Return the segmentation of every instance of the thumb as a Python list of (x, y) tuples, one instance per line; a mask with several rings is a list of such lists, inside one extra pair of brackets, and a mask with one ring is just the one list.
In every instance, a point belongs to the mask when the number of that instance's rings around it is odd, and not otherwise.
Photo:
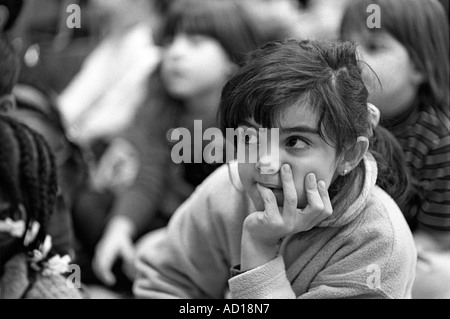
[(112, 271), (112, 265), (115, 260), (115, 255), (107, 252), (97, 252), (94, 258), (93, 263), (93, 268), (94, 272), (98, 278), (106, 284), (111, 286), (116, 283), (116, 279)]

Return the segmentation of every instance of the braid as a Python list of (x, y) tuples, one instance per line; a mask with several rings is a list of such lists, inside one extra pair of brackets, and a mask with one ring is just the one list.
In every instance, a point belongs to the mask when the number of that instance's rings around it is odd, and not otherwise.
[(25, 129), (23, 129), (23, 125), (15, 121), (11, 120), (9, 123), (13, 129), (19, 145), (20, 155), (20, 161), (19, 166), (20, 170), (19, 175), (20, 187), (23, 195), (23, 203), (27, 211), (29, 219), (37, 220), (37, 215), (40, 211), (40, 203), (38, 191), (38, 184), (37, 169), (34, 158), (34, 152), (35, 148), (29, 135)]
[(31, 132), (36, 142), (36, 146), (39, 160), (39, 180), (41, 181), (39, 185), (39, 190), (41, 202), (41, 210), (39, 215), (41, 224), (46, 225), (47, 221), (50, 216), (56, 201), (57, 188), (56, 173), (56, 168), (55, 161), (53, 160), (51, 151), (48, 145), (42, 136), (34, 132)]
[(1, 189), (7, 197), (12, 205), (8, 211), (8, 215), (6, 215), (11, 217), (10, 210), (17, 211), (18, 207), (18, 203), (22, 201), (20, 189), (18, 185), (17, 180), (13, 175), (15, 170), (12, 163), (15, 163), (14, 154), (13, 132), (5, 122), (0, 121), (0, 147), (1, 145), (0, 154), (0, 185)]
[[(46, 226), (50, 216), (52, 214), (56, 198), (57, 185), (56, 168), (53, 156), (49, 147), (42, 136), (15, 120), (6, 116), (0, 116), (0, 123), (8, 125), (11, 131), (9, 135), (1, 133), (1, 140), (2, 154), (0, 176), (5, 178), (5, 187), (11, 186), (11, 200), (16, 210), (20, 203), (26, 208), (27, 216), (27, 224), (30, 228), (31, 222), (36, 221), (42, 226), (34, 243), (29, 247), (32, 249), (42, 243), (46, 235)], [(16, 147), (18, 147), (18, 153), (19, 159), (9, 156), (4, 164), (3, 156), (13, 152), (8, 152), (8, 147), (12, 149), (13, 145), (12, 140), (16, 140)], [(19, 168), (18, 179), (10, 173), (16, 170), (11, 169), (19, 161), (18, 170)]]

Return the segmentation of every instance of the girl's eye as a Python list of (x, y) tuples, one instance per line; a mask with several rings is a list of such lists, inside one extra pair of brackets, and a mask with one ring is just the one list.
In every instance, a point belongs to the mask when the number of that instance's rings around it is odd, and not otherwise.
[(206, 37), (202, 35), (190, 35), (189, 38), (190, 43), (197, 46), (200, 45), (206, 41), (207, 37)]
[(366, 42), (364, 46), (368, 52), (374, 52), (381, 51), (384, 47), (382, 40), (375, 38), (376, 39), (371, 39)]
[(166, 38), (162, 39), (161, 44), (161, 46), (165, 49), (166, 49), (173, 43), (174, 39), (174, 37), (172, 36), (167, 36)]
[(307, 142), (306, 142), (300, 138), (296, 137), (292, 137), (287, 140), (286, 145), (287, 147), (295, 149), (304, 149), (308, 147), (309, 146)]
[(379, 48), (377, 44), (373, 42), (371, 42), (366, 45), (368, 51), (371, 52), (376, 52)]
[(250, 134), (245, 134), (244, 139), (245, 144), (256, 144), (258, 143), (258, 139), (256, 135)]

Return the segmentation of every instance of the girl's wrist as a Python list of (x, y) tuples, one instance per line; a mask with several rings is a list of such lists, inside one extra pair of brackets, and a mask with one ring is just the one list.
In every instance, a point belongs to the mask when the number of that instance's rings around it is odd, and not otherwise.
[(133, 237), (136, 231), (135, 227), (132, 221), (128, 218), (124, 216), (115, 216), (111, 218), (111, 219), (108, 226), (108, 230), (113, 232), (115, 234), (122, 234), (131, 237)]
[(256, 239), (249, 233), (244, 230), (242, 237), (241, 246), (241, 271), (246, 271), (263, 265), (267, 263), (276, 257), (279, 249), (279, 245), (278, 242), (273, 243), (264, 243)]

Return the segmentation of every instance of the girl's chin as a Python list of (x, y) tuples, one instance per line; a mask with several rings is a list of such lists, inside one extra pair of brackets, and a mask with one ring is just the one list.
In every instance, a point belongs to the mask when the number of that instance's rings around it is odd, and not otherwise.
[[(254, 205), (256, 209), (256, 211), (264, 211), (265, 209), (264, 203), (260, 195), (258, 194), (257, 196), (253, 196), (251, 197)], [(276, 196), (277, 205), (281, 213), (284, 203), (284, 197), (282, 193), (274, 192), (275, 198)], [(304, 209), (307, 205), (307, 204), (298, 203), (297, 209)]]

